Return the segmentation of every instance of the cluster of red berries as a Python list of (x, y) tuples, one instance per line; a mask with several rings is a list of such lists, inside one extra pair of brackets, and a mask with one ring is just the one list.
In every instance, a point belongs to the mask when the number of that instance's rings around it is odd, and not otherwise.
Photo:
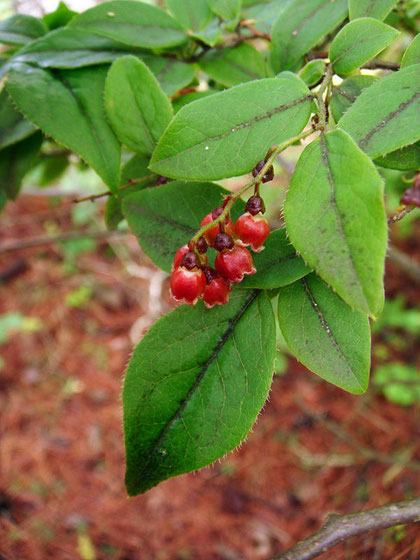
[[(176, 252), (173, 264), (170, 285), (173, 299), (193, 305), (201, 298), (209, 309), (217, 304), (222, 305), (228, 302), (231, 286), (242, 281), (244, 275), (250, 275), (255, 273), (251, 254), (245, 247), (250, 246), (253, 251), (257, 252), (261, 251), (270, 231), (269, 226), (265, 218), (261, 215), (265, 210), (262, 198), (256, 194), (249, 199), (245, 207), (245, 211), (234, 224), (228, 213), (225, 219), (206, 230), (202, 236), (196, 241), (183, 246)], [(220, 216), (231, 196), (225, 198), (224, 205), (218, 207), (204, 217), (201, 223), (201, 227), (210, 224)], [(215, 270), (209, 266), (206, 254), (209, 245), (218, 251), (215, 261)]]

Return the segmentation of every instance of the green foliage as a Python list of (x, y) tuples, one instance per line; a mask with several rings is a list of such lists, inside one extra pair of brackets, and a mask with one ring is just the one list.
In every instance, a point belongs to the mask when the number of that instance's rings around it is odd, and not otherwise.
[(26, 138), (34, 132), (36, 128), (31, 122), (24, 118), (20, 112), (16, 110), (10, 97), (4, 88), (0, 93), (0, 150), (8, 146)]
[(20, 15), (15, 15), (1, 22), (0, 23), (0, 43), (11, 45), (23, 45), (45, 34), (48, 30), (44, 23), (36, 18), (28, 15), (18, 14)]
[(309, 62), (303, 67), (299, 73), (300, 78), (305, 82), (308, 87), (316, 85), (322, 78), (325, 73), (326, 69), (325, 62), (319, 59), (317, 59)]
[(331, 45), (329, 57), (333, 65), (335, 72), (340, 75), (348, 75), (384, 49), (399, 36), (399, 32), (395, 29), (375, 19), (366, 17), (352, 21), (345, 26), (335, 37)]
[(380, 390), (389, 401), (402, 406), (408, 406), (420, 403), (420, 371), (415, 367), (402, 364), (396, 362), (381, 366), (375, 369), (373, 379), (374, 383), (380, 386)]
[(135, 495), (154, 486), (164, 479), (207, 465), (236, 447), (244, 440), (266, 399), (272, 378), (275, 353), (275, 327), (272, 307), (265, 292), (240, 290), (232, 294), (229, 304), (207, 311), (202, 304), (192, 308), (180, 307), (156, 323), (136, 348), (129, 364), (125, 379), (123, 394), (125, 441), (127, 457), (126, 485), (129, 495)]
[(207, 0), (166, 0), (166, 4), (170, 11), (177, 21), (181, 24), (184, 29), (199, 32), (206, 28), (210, 21), (212, 15), (208, 5)]
[(345, 79), (338, 87), (333, 87), (333, 90), (330, 102), (331, 111), (335, 121), (338, 122), (343, 115), (356, 100), (363, 91), (377, 81), (376, 76), (364, 75), (356, 75)]
[(239, 15), (240, 7), (241, 9), (242, 0), (207, 0), (210, 7), (212, 11), (223, 19), (227, 20), (231, 20), (236, 19)]
[(411, 65), (420, 63), (420, 34), (417, 35), (413, 40), (405, 52), (403, 58), (401, 62), (401, 69)]
[(315, 373), (332, 383), (350, 392), (358, 394), (365, 391), (368, 383), (370, 363), (370, 335), (369, 322), (365, 314), (354, 311), (323, 282), (314, 273), (281, 289), (279, 293), (278, 306), (278, 319), (281, 330), (287, 344), (300, 361)]
[(349, 11), (350, 19), (353, 20), (357, 18), (366, 17), (375, 18), (379, 20), (384, 20), (389, 13), (395, 6), (397, 4), (397, 0), (349, 0)]

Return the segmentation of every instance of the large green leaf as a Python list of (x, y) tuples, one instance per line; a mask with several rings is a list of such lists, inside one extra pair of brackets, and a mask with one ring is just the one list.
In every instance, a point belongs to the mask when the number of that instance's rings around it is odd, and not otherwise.
[(11, 45), (23, 45), (47, 33), (48, 29), (42, 21), (32, 16), (22, 14), (18, 14), (12, 16), (9, 18), (0, 22), (0, 43), (3, 43)]
[(303, 56), (337, 26), (347, 16), (347, 0), (310, 0), (293, 0), (281, 13), (273, 27), (272, 34), (272, 47), (271, 60), (273, 68), (277, 73), (283, 70), (296, 70)]
[(39, 153), (43, 138), (42, 133), (38, 131), (27, 138), (0, 151), (0, 191), (5, 192), (8, 198), (14, 200), (18, 195), (24, 175), (29, 171)]
[(307, 123), (311, 108), (311, 98), (305, 84), (295, 76), (294, 81), (278, 78), (268, 78), (247, 83), (199, 100), (186, 106), (177, 113), (160, 140), (151, 160), (151, 170), (170, 177), (185, 179), (209, 180), (241, 175), (250, 171), (273, 144), (289, 139), (299, 133)]
[(339, 121), (338, 126), (347, 131), (358, 144), (360, 148), (373, 158), (383, 155), (414, 142), (420, 139), (420, 64), (414, 64), (381, 79), (363, 92)]
[(67, 25), (74, 16), (77, 15), (77, 12), (70, 10), (64, 2), (60, 1), (55, 11), (51, 12), (47, 14), (43, 17), (43, 21), (47, 26), (49, 30), (54, 30)]
[(245, 439), (265, 401), (271, 384), (275, 353), (275, 325), (271, 304), (265, 292), (239, 290), (232, 293), (229, 304), (208, 310), (201, 303), (193, 308), (182, 306), (157, 322), (138, 345), (130, 361), (124, 382), (123, 399), (126, 458), (126, 487), (129, 495), (135, 495), (146, 491), (165, 479), (206, 466), (235, 448)]
[(173, 115), (172, 107), (168, 98), (161, 89), (157, 80), (153, 74), (143, 62), (132, 56), (127, 56), (119, 59), (113, 63), (108, 73), (105, 86), (105, 108), (108, 119), (119, 140), (133, 151), (145, 155), (151, 155), (158, 141)]
[(349, 0), (349, 12), (351, 20), (362, 17), (368, 17), (375, 18), (379, 20), (384, 20), (389, 13), (397, 3), (397, 0)]
[(363, 90), (369, 87), (379, 79), (377, 77), (369, 75), (356, 75), (345, 79), (338, 87), (333, 86), (330, 106), (335, 122), (338, 122), (343, 115), (356, 100)]
[[(259, 30), (267, 33), (271, 32), (273, 25), (281, 14), (294, 0), (272, 0), (270, 1), (253, 2), (245, 11), (245, 18), (250, 19), (255, 21), (254, 26)], [(245, 1), (243, 0), (243, 7), (247, 6), (246, 5)]]
[(238, 17), (241, 7), (241, 0), (208, 0), (208, 3), (212, 11), (223, 19), (228, 20), (232, 20)]
[[(169, 273), (176, 250), (189, 241), (194, 234), (200, 229), (200, 224), (203, 217), (221, 204), (223, 197), (229, 192), (218, 185), (210, 183), (185, 183), (178, 180), (158, 187), (154, 187), (128, 196), (123, 200), (123, 213), (128, 222), (130, 228), (137, 237), (142, 248), (155, 264)], [(233, 208), (232, 216), (235, 220), (243, 210), (245, 204), (239, 200)]]
[(109, 38), (132, 46), (150, 49), (169, 47), (180, 45), (186, 42), (188, 37), (176, 20), (159, 8), (140, 2), (135, 2), (127, 0), (115, 0), (110, 2), (106, 2), (92, 8), (73, 18), (69, 24), (70, 28), (77, 28)]
[(261, 53), (252, 46), (245, 43), (243, 43), (235, 47), (227, 48), (220, 50), (213, 50), (200, 59), (199, 63), (201, 68), (212, 78), (225, 86), (229, 87), (269, 76), (266, 62)]
[(265, 249), (262, 252), (253, 254), (253, 259), (254, 265), (257, 271), (254, 275), (245, 277), (243, 281), (239, 284), (239, 288), (275, 289), (284, 286), (293, 282), (309, 273), (312, 270), (306, 266), (302, 258), (298, 255), (288, 239), (285, 229), (278, 229), (272, 232), (264, 244)]
[(172, 58), (167, 58), (150, 55), (142, 55), (141, 58), (154, 74), (156, 77), (163, 91), (168, 95), (172, 95), (192, 82), (194, 78), (194, 69), (193, 65), (182, 62)]
[(107, 68), (102, 66), (63, 71), (50, 71), (20, 63), (13, 66), (8, 77), (7, 88), (13, 99), (23, 114), (55, 140), (78, 153), (99, 175), (112, 190), (117, 190), (119, 185), (120, 145), (106, 120), (103, 104), (103, 94)]
[(207, 0), (166, 0), (167, 6), (177, 21), (181, 24), (184, 29), (191, 31), (201, 31), (206, 28), (212, 18), (212, 14), (208, 5)]
[(420, 169), (420, 141), (375, 159), (374, 163), (382, 167), (399, 170), (416, 170)]
[(311, 370), (329, 382), (351, 393), (360, 394), (367, 389), (370, 365), (370, 331), (368, 317), (362, 313), (353, 310), (318, 277), (314, 273), (296, 282), (280, 289), (278, 303), (278, 320), (283, 335), (288, 346), (300, 361)]
[(401, 69), (411, 65), (420, 63), (420, 33), (416, 35), (416, 36), (405, 51), (403, 58), (401, 62)]
[(51, 32), (39, 39), (23, 47), (15, 56), (15, 61), (35, 63), (42, 67), (47, 67), (67, 69), (100, 64), (111, 62), (118, 58), (127, 54), (139, 52), (139, 50), (117, 41), (78, 29), (62, 28)]
[(352, 307), (375, 316), (383, 288), (384, 261), (387, 241), (387, 229), (383, 198), (383, 183), (371, 160), (360, 150), (346, 133), (337, 129), (312, 142), (302, 153), (293, 176), (284, 209), (286, 225), (291, 241), (307, 263)]
[(0, 150), (27, 137), (33, 133), (36, 129), (34, 125), (26, 119), (23, 116), (20, 112), (16, 110), (6, 90), (4, 88), (0, 93)]
[(349, 22), (335, 37), (330, 48), (329, 58), (333, 64), (334, 70), (337, 74), (342, 75), (349, 74), (361, 66), (392, 43), (401, 34), (397, 30), (376, 19), (366, 17)]

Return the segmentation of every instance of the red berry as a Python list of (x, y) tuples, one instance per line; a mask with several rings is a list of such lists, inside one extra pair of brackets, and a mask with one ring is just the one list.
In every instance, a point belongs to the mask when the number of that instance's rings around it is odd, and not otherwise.
[(185, 253), (189, 252), (189, 248), (187, 244), (179, 248), (175, 254), (174, 260), (172, 266), (172, 271), (179, 267), (182, 259)]
[(257, 271), (253, 266), (252, 257), (249, 251), (243, 247), (235, 245), (233, 249), (224, 251), (217, 254), (215, 261), (216, 272), (223, 278), (229, 282), (233, 283), (237, 283), (242, 281), (244, 274), (250, 275), (255, 273)]
[(182, 267), (179, 267), (172, 273), (170, 281), (171, 293), (172, 297), (177, 301), (183, 301), (189, 305), (194, 305), (202, 295), (206, 284), (206, 278), (202, 269), (188, 270)]
[(215, 277), (205, 286), (202, 298), (207, 308), (212, 308), (215, 304), (222, 305), (227, 303), (229, 299), (229, 295), (231, 291), (230, 285), (223, 278), (219, 277)]
[(270, 231), (269, 225), (266, 219), (260, 215), (253, 216), (249, 213), (245, 213), (239, 217), (235, 224), (234, 232), (238, 239), (238, 243), (244, 246), (251, 246), (252, 250), (256, 252), (260, 252), (264, 249), (263, 244), (269, 235)]
[[(214, 226), (206, 231), (203, 235), (207, 242), (209, 246), (213, 247), (216, 236), (220, 233), (219, 223)], [(202, 227), (210, 223), (220, 215), (220, 213), (213, 218), (213, 213), (210, 213), (205, 216), (201, 222), (201, 227)], [(227, 222), (225, 219), (225, 232), (229, 234), (233, 234), (233, 223), (229, 216)]]

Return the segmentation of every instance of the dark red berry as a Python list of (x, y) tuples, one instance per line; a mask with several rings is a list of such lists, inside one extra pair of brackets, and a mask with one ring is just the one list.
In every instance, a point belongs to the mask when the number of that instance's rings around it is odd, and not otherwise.
[[(219, 224), (216, 225), (207, 230), (203, 235), (209, 246), (213, 247), (216, 236), (220, 233)], [(216, 218), (213, 218), (212, 213), (207, 214), (201, 222), (201, 227), (211, 223), (220, 215), (221, 211)], [(231, 235), (233, 232), (233, 223), (229, 216), (225, 222), (225, 232)]]
[(184, 245), (178, 249), (175, 255), (174, 260), (172, 266), (172, 271), (179, 267), (182, 259), (185, 253), (186, 253), (190, 250), (189, 249), (188, 245)]
[(214, 244), (214, 248), (218, 251), (229, 250), (233, 248), (234, 246), (234, 242), (232, 236), (224, 232), (222, 233), (218, 233), (218, 234), (215, 239)]
[(187, 251), (183, 256), (180, 263), (180, 266), (185, 268), (188, 270), (192, 270), (197, 267), (199, 267), (199, 260), (197, 256), (194, 252), (190, 251)]
[(214, 271), (216, 276), (209, 282), (207, 282), (203, 292), (202, 298), (207, 308), (211, 308), (215, 305), (223, 305), (227, 303), (229, 299), (229, 295), (231, 291), (230, 284), (220, 277), (217, 277), (217, 273)]
[(170, 281), (171, 295), (177, 301), (183, 301), (189, 305), (194, 305), (202, 295), (206, 284), (206, 278), (203, 271), (201, 269), (189, 270), (182, 267), (178, 268), (172, 273)]
[(166, 177), (161, 175), (157, 178), (156, 182), (156, 186), (160, 186), (167, 183), (170, 180)]
[(196, 245), (196, 247), (199, 253), (202, 254), (206, 253), (208, 246), (208, 245), (205, 238), (202, 236), (197, 240)]
[(404, 193), (401, 199), (401, 203), (405, 205), (413, 205), (417, 207), (420, 207), (420, 188), (416, 187), (412, 187), (412, 188), (407, 189)]
[(255, 273), (256, 269), (254, 268), (251, 255), (249, 251), (243, 247), (235, 245), (233, 249), (221, 252), (217, 254), (215, 262), (216, 272), (227, 281), (233, 283), (237, 283), (242, 281), (244, 274), (250, 275)]
[(259, 213), (265, 213), (265, 205), (263, 200), (260, 196), (256, 195), (249, 197), (245, 207), (245, 211), (254, 216), (258, 214)]
[[(268, 182), (273, 180), (274, 176), (274, 171), (273, 166), (270, 166), (266, 172), (263, 176), (261, 180), (263, 183)], [(261, 160), (263, 161), (258, 162), (254, 168), (252, 172), (254, 179), (258, 175), (266, 164), (266, 160)]]
[(256, 252), (260, 252), (264, 249), (263, 244), (268, 237), (270, 232), (270, 228), (266, 219), (260, 215), (254, 216), (249, 213), (245, 213), (239, 217), (235, 224), (234, 232), (236, 237), (238, 238), (238, 243), (244, 246), (251, 246), (252, 250)]

